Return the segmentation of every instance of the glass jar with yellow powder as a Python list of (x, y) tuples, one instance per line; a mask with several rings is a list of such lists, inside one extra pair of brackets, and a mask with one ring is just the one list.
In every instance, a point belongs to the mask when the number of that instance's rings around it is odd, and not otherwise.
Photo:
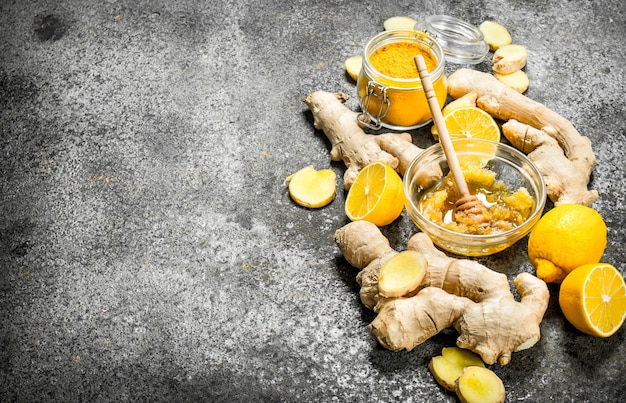
[(425, 59), (439, 104), (443, 108), (447, 95), (444, 67), (444, 52), (439, 43), (425, 32), (414, 30), (393, 30), (382, 32), (369, 41), (365, 48), (362, 68), (357, 81), (357, 91), (362, 113), (357, 117), (361, 123), (375, 130), (383, 127), (395, 130), (407, 130), (417, 128), (426, 124), (432, 119), (428, 104), (413, 58), (421, 53)]

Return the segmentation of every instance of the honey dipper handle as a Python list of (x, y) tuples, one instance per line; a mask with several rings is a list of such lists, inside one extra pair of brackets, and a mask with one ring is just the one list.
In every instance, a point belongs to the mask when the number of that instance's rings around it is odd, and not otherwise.
[(458, 189), (462, 196), (470, 196), (469, 190), (462, 172), (456, 153), (454, 149), (439, 105), (436, 96), (425, 61), (422, 55), (418, 54), (415, 58), (415, 62), (424, 91), (426, 96), (433, 120), (437, 130), (442, 147)]

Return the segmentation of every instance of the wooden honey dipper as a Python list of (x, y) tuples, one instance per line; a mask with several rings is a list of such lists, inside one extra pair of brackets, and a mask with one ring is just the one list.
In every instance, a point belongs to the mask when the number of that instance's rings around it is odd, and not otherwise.
[(439, 105), (436, 96), (425, 61), (422, 55), (418, 54), (414, 59), (433, 119), (435, 125), (439, 136), (440, 142), (457, 187), (462, 197), (456, 201), (454, 209), (454, 216), (457, 221), (472, 222), (475, 224), (483, 225), (490, 221), (488, 216), (486, 207), (476, 196), (471, 194), (465, 179), (457, 156), (452, 143)]

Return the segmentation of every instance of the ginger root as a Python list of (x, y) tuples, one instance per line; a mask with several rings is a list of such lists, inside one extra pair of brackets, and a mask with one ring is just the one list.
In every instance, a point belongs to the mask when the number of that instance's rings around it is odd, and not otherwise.
[[(547, 189), (548, 195), (555, 205), (569, 203), (590, 205), (598, 198), (597, 190), (588, 190), (587, 186), (596, 161), (589, 138), (582, 136), (568, 120), (544, 105), (531, 99), (502, 83), (490, 74), (468, 69), (459, 69), (448, 77), (448, 92), (454, 98), (459, 98), (470, 92), (478, 93), (477, 106), (499, 119), (507, 121), (512, 119), (541, 131), (556, 141), (550, 147), (558, 146), (562, 151), (545, 148), (534, 156), (535, 164), (540, 160), (540, 170), (545, 178), (550, 178), (551, 186)], [(533, 134), (529, 135), (528, 131), (502, 130), (506, 138), (523, 152), (529, 152), (536, 148), (535, 144), (545, 144), (547, 139), (533, 140)], [(558, 158), (561, 153), (570, 161), (566, 165), (557, 166), (551, 159)], [(584, 187), (579, 186), (582, 180)]]
[(398, 252), (391, 248), (388, 241), (374, 224), (356, 221), (348, 224), (336, 231), (335, 240), (347, 261), (353, 266), (361, 270), (357, 276), (357, 281), (361, 287), (360, 293), (361, 301), (378, 314), (368, 328), (382, 346), (394, 351), (410, 350), (451, 325), (460, 333), (456, 343), (458, 347), (468, 349), (480, 355), (483, 361), (488, 364), (499, 362), (502, 366), (509, 362), (513, 352), (532, 347), (540, 338), (539, 326), (548, 304), (549, 293), (545, 282), (528, 273), (519, 273), (514, 282), (521, 299), (517, 302), (510, 290), (507, 277), (471, 260), (451, 258), (436, 248), (429, 237), (421, 232), (414, 235), (408, 242), (407, 249), (422, 253), (427, 261), (426, 273), (420, 289), (413, 297), (386, 299), (379, 294), (378, 282), (380, 267)]
[[(412, 144), (412, 136), (408, 133), (387, 133), (378, 135), (366, 134), (358, 123), (357, 118), (358, 113), (347, 108), (344, 104), (348, 99), (348, 95), (341, 93), (331, 93), (323, 91), (317, 91), (305, 97), (304, 101), (312, 112), (314, 119), (314, 127), (323, 131), (331, 143), (331, 149), (330, 156), (332, 161), (343, 161), (347, 168), (344, 174), (344, 188), (349, 191), (359, 171), (371, 162), (379, 161), (387, 164), (403, 175), (411, 161), (424, 150)], [(441, 177), (441, 171), (433, 171), (431, 179), (426, 178), (425, 180), (435, 180)]]
[(540, 130), (516, 120), (512, 119), (502, 125), (503, 135), (509, 140), (514, 147), (527, 154), (528, 158), (536, 164), (544, 178), (547, 193), (555, 204), (577, 203), (589, 206), (597, 199), (598, 195), (597, 191), (587, 191), (589, 172), (587, 166), (568, 159), (556, 139), (545, 131), (551, 129)]

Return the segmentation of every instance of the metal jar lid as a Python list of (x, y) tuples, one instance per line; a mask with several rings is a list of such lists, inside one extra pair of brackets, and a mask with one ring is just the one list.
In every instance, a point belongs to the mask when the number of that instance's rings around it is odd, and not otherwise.
[(489, 46), (484, 40), (484, 34), (475, 26), (457, 18), (445, 15), (435, 15), (426, 17), (417, 23), (414, 28), (417, 30), (426, 32), (440, 44), (444, 51), (446, 61), (458, 64), (478, 64), (484, 60), (489, 51)]

